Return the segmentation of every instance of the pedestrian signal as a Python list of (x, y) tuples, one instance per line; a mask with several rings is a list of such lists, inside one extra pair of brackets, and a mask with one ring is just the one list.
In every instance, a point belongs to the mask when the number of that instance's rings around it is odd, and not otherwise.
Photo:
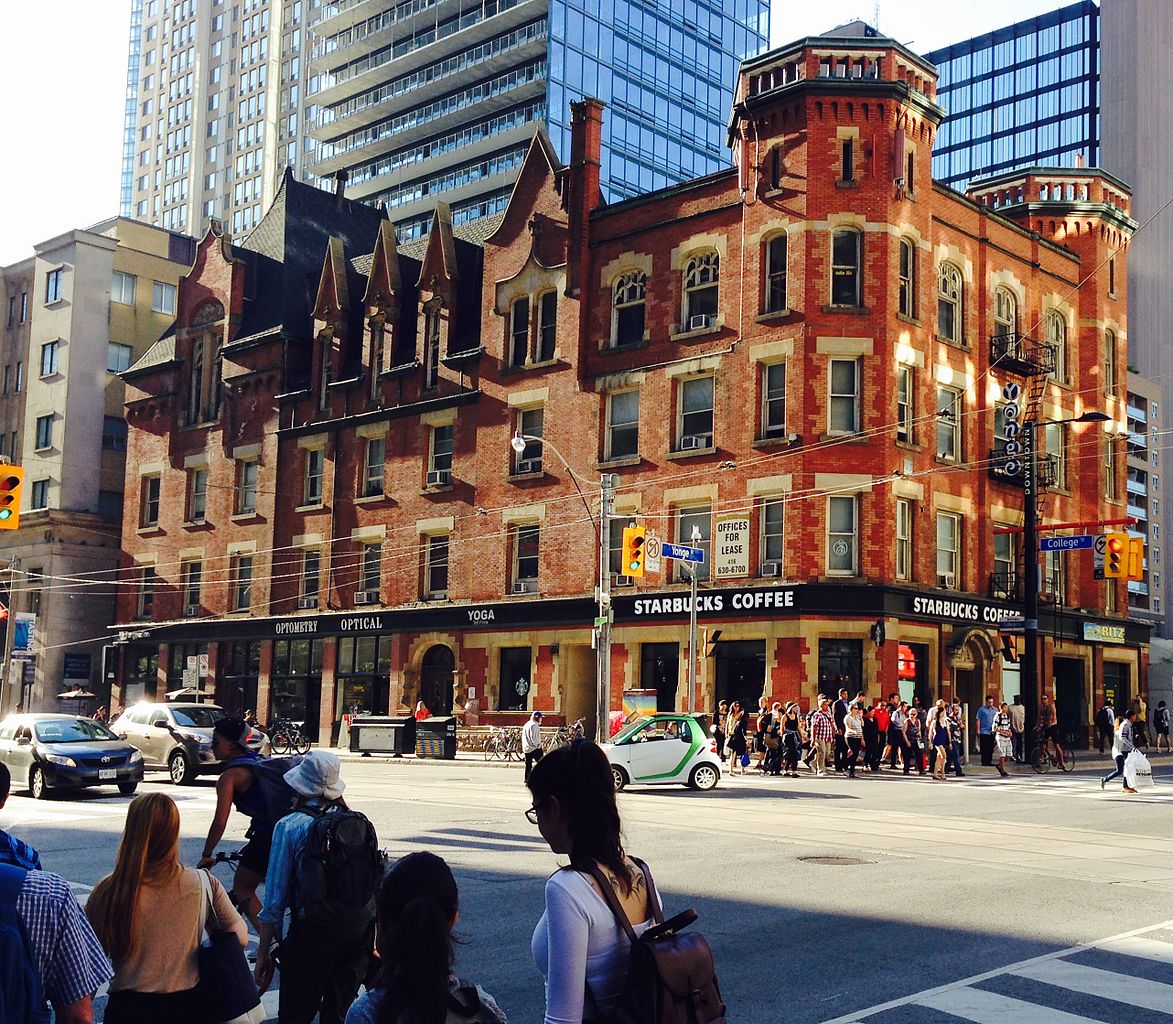
[(1127, 579), (1139, 581), (1143, 579), (1144, 573), (1145, 542), (1144, 537), (1129, 535), (1129, 553)]
[(0, 529), (17, 529), (19, 525), (19, 518), (24, 476), (24, 468), (16, 466), (0, 466)]
[(646, 543), (646, 526), (631, 526), (623, 529), (622, 536), (622, 557), (623, 563), (622, 574), (633, 577), (643, 577), (645, 573)]
[(1112, 578), (1116, 579), (1127, 578), (1128, 553), (1130, 545), (1128, 535), (1124, 534), (1107, 534), (1104, 571), (1105, 578)]

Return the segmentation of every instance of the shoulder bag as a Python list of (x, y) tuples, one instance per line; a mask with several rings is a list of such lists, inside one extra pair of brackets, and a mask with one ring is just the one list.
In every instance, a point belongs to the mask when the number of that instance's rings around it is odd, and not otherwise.
[(266, 1016), (261, 1004), (254, 980), (236, 934), (208, 927), (208, 920), (213, 910), (210, 878), (206, 870), (200, 870), (202, 940), (198, 950), (199, 986), (202, 1001), (208, 1010), (210, 1020), (222, 1024), (262, 1024)]

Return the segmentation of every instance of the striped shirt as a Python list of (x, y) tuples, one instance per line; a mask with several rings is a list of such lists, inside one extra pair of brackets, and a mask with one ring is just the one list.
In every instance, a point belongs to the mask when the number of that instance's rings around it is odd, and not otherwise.
[(58, 875), (42, 871), (30, 871), (24, 880), (17, 902), (17, 910), (24, 922), (46, 997), (57, 1007), (68, 1006), (94, 993), (112, 977), (113, 973), (106, 954), (66, 881)]
[(0, 829), (0, 863), (8, 864), (28, 871), (41, 869), (41, 865), (38, 852), (27, 844)]

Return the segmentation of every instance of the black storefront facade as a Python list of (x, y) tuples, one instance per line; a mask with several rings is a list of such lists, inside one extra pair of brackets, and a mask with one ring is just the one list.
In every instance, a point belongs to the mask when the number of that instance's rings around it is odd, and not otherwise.
[[(434, 713), (463, 712), (470, 723), (512, 721), (536, 708), (570, 720), (593, 715), (596, 661), (591, 638), (597, 605), (589, 598), (513, 599), (475, 605), (439, 603), (376, 611), (133, 624), (139, 636), (121, 646), (120, 698), (125, 702), (173, 691), (192, 655), (207, 654), (207, 675), (202, 687), (231, 711), (255, 708), (263, 721), (281, 715), (305, 721), (321, 742), (336, 735), (340, 716), (351, 711), (387, 712), (423, 700)], [(1013, 647), (1022, 643), (1013, 626), (1021, 607), (966, 594), (847, 583), (706, 587), (698, 594), (698, 708), (711, 709), (719, 699), (737, 699), (754, 707), (759, 696), (809, 704), (818, 694), (843, 687), (875, 698), (893, 692), (925, 702), (955, 695), (975, 707), (988, 694), (1010, 698), (1022, 689)], [(1057, 610), (1043, 611), (1041, 675), (1068, 730), (1083, 743), (1096, 706), (1106, 693), (1119, 703), (1145, 687), (1149, 627), (1143, 623)], [(687, 705), (689, 593), (683, 586), (624, 594), (613, 603), (611, 707), (620, 709), (624, 689), (655, 690), (660, 710)]]

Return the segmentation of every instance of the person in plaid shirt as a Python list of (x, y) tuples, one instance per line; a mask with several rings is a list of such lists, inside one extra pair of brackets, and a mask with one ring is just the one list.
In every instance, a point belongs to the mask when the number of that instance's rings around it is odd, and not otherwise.
[(825, 698), (820, 698), (818, 710), (811, 716), (810, 724), (811, 728), (811, 741), (814, 752), (814, 768), (816, 776), (826, 776), (826, 766), (834, 736), (834, 721), (829, 709), (829, 701)]

